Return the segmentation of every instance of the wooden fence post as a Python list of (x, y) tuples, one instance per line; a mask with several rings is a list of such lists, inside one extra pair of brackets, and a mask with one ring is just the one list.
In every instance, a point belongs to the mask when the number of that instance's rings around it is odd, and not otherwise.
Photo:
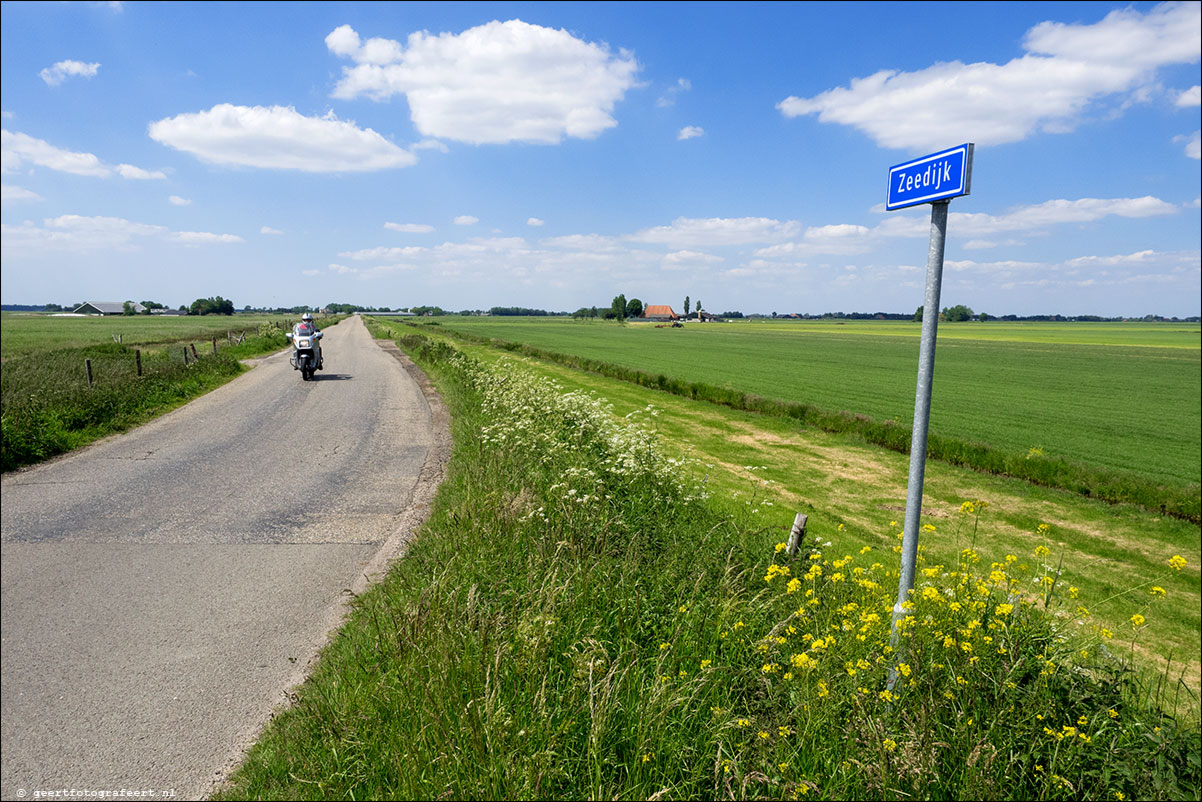
[(90, 389), (93, 385), (93, 376), (91, 359), (87, 358), (85, 361), (85, 365), (88, 383)]
[(142, 377), (143, 371), (141, 353), (140, 349), (135, 349), (136, 367), (138, 377)]
[(213, 354), (216, 355), (217, 353), (217, 341), (215, 337), (213, 337), (212, 340), (212, 346)]
[(187, 345), (182, 348), (185, 367), (188, 365), (188, 354)]
[(796, 556), (799, 550), (801, 543), (804, 538), (808, 520), (808, 516), (799, 512), (795, 518), (790, 534), (787, 546), (787, 553), (791, 556)]
[(194, 343), (190, 343), (191, 351), (192, 351), (192, 355), (195, 361), (199, 361), (198, 353), (197, 352)]

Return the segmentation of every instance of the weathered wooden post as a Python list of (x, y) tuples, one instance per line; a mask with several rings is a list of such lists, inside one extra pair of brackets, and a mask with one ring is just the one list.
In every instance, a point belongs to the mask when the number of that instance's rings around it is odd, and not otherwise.
[(184, 362), (185, 366), (189, 365), (188, 364), (188, 353), (187, 346), (182, 347)]
[(140, 349), (135, 349), (136, 368), (136, 372), (138, 377), (142, 377), (143, 371), (141, 353)]
[(85, 360), (85, 365), (88, 383), (90, 389), (93, 385), (93, 380), (92, 363), (90, 357)]
[(808, 520), (808, 516), (802, 513), (798, 513), (792, 526), (787, 546), (787, 553), (791, 556), (796, 556), (799, 550), (802, 541), (805, 535)]
[(218, 354), (217, 353), (217, 341), (215, 337), (213, 337), (212, 340), (212, 350), (214, 355)]
[(195, 361), (199, 361), (198, 354), (194, 343), (190, 343), (191, 351), (192, 351), (192, 355)]

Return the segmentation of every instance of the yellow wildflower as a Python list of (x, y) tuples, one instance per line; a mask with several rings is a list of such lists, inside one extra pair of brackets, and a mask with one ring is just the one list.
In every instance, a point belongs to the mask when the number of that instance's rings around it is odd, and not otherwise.
[(1132, 625), (1137, 628), (1143, 626), (1146, 622), (1146, 618), (1142, 615), (1137, 613), (1130, 618)]
[(1169, 559), (1168, 564), (1173, 568), (1178, 571), (1185, 567), (1187, 561), (1179, 555), (1175, 555)]

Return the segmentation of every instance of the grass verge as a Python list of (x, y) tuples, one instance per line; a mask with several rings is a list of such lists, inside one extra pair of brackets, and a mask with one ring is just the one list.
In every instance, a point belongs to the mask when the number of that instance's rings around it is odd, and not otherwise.
[[(925, 563), (896, 653), (888, 642), (892, 553), (811, 540), (795, 557), (773, 548), (780, 531), (767, 531), (743, 507), (709, 496), (696, 465), (670, 456), (649, 425), (618, 419), (595, 398), (560, 388), (512, 362), (486, 366), (445, 344), (407, 337), (404, 344), (437, 383), (454, 417), (455, 452), (430, 520), (404, 560), (362, 597), (289, 709), (281, 712), (219, 798), (880, 798), (1186, 798), (1200, 792), (1197, 719), (1162, 713), (1178, 685), (1140, 683), (1126, 652), (1143, 631), (1134, 619), (1121, 650), (1076, 612), (1058, 616), (1055, 571), (1029, 556), (986, 562), (971, 541), (951, 560)], [(889, 690), (885, 676), (896, 664), (902, 680)]]

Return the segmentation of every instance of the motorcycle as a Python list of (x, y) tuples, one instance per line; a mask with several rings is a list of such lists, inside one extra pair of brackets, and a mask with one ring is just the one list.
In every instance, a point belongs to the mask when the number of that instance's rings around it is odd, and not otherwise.
[(287, 332), (285, 337), (292, 342), (294, 348), (290, 363), (294, 368), (301, 371), (303, 381), (309, 381), (316, 370), (321, 369), (320, 346), (317, 342), (323, 337), (322, 332), (317, 331), (312, 334), (296, 335), (292, 332)]

